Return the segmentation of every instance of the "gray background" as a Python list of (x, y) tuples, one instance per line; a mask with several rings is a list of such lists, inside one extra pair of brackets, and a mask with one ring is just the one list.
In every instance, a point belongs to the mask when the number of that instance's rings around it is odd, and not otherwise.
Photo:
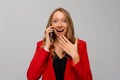
[(50, 14), (55, 8), (62, 7), (68, 10), (70, 13), (72, 17), (75, 27), (76, 38), (77, 37), (87, 41), (88, 53), (90, 61), (91, 68), (94, 80), (120, 80), (120, 57), (119, 59), (120, 53), (120, 22), (120, 0), (0, 0), (0, 80), (26, 80), (26, 72), (29, 65), (30, 61), (33, 57), (36, 46), (36, 42), (42, 39), (44, 35), (45, 26), (46, 26), (48, 18)]

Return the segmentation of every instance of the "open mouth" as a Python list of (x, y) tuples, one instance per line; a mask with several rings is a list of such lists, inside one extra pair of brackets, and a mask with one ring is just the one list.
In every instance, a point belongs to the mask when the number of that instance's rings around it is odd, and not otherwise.
[(63, 29), (58, 29), (55, 31), (59, 32), (63, 32), (65, 30)]

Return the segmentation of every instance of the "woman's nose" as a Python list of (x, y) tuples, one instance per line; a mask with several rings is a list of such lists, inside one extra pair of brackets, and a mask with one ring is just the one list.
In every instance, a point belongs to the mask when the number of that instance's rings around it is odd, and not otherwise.
[(62, 26), (62, 22), (59, 22), (58, 25), (58, 27), (61, 27)]

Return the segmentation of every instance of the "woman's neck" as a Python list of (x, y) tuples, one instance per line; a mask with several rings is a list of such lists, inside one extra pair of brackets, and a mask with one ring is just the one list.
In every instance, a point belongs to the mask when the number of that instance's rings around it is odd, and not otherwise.
[(54, 41), (55, 52), (57, 56), (61, 59), (65, 56), (64, 50), (58, 45), (59, 43), (57, 40), (55, 43)]

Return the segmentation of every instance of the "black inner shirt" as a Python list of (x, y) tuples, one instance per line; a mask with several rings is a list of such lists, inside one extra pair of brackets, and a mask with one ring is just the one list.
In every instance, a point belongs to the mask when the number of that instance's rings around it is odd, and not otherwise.
[(56, 80), (64, 80), (64, 74), (67, 60), (67, 57), (65, 56), (61, 59), (56, 55), (53, 61), (53, 65), (56, 77)]

